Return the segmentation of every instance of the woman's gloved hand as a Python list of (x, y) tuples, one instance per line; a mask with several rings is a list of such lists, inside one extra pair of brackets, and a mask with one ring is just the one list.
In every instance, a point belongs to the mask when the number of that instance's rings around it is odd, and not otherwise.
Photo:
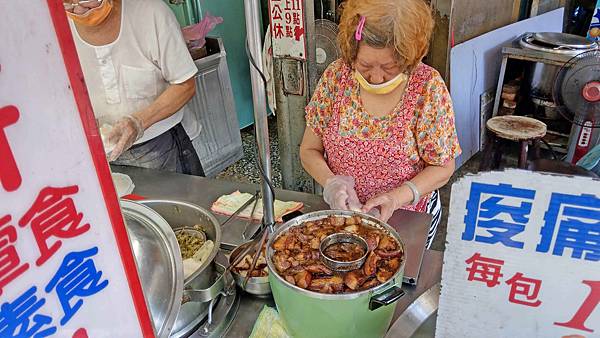
[(392, 192), (387, 192), (376, 196), (367, 201), (363, 207), (362, 211), (370, 214), (384, 222), (387, 222), (394, 212), (396, 210), (403, 206), (403, 204), (399, 202), (398, 197)]
[(139, 139), (143, 136), (144, 131), (142, 121), (138, 118), (132, 115), (126, 116), (119, 120), (113, 127), (108, 136), (109, 143), (115, 145), (108, 157), (109, 162), (115, 161), (123, 152), (127, 150)]
[(353, 177), (347, 176), (334, 176), (326, 181), (324, 188), (323, 195), (325, 202), (333, 209), (360, 211), (362, 206), (354, 189), (355, 181)]

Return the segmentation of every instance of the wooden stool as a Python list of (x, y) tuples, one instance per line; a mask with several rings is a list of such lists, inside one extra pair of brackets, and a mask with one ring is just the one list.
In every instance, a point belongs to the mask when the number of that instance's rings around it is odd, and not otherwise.
[(518, 167), (522, 169), (527, 169), (527, 163), (529, 143), (531, 142), (534, 148), (534, 157), (539, 159), (539, 153), (540, 139), (545, 136), (547, 128), (545, 123), (535, 119), (522, 116), (497, 116), (488, 120), (486, 125), (488, 132), (488, 141), (484, 150), (483, 157), (480, 166), (480, 171), (497, 169), (499, 167), (502, 155), (502, 140), (514, 141), (520, 143), (520, 154), (518, 163)]

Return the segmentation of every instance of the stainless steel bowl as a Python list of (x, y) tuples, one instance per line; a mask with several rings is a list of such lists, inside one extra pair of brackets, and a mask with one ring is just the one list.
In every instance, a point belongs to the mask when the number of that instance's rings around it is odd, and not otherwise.
[[(264, 277), (250, 277), (244, 289), (243, 284), (245, 277), (238, 273), (235, 269), (231, 269), (231, 272), (237, 285), (242, 289), (248, 293), (258, 296), (265, 296), (271, 294), (271, 290), (268, 278), (268, 275)], [(247, 246), (252, 244), (252, 242), (248, 242), (239, 246), (231, 252), (229, 259), (229, 263), (233, 262), (240, 253), (245, 250)], [(254, 251), (249, 254), (253, 255)]]
[[(357, 235), (349, 233), (334, 233), (324, 238), (321, 242), (319, 247), (320, 259), (329, 269), (336, 271), (349, 271), (361, 268), (366, 259), (368, 252), (368, 244), (363, 238)], [(325, 254), (326, 249), (330, 246), (339, 243), (351, 243), (358, 244), (363, 249), (364, 253), (361, 257), (356, 260), (348, 261), (340, 261), (333, 259)]]

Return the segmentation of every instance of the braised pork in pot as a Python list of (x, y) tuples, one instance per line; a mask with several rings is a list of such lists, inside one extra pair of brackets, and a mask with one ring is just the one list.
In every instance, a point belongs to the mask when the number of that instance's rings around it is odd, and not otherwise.
[[(322, 293), (350, 293), (370, 289), (386, 282), (392, 278), (401, 266), (404, 254), (398, 241), (385, 231), (363, 223), (361, 217), (357, 216), (350, 217), (330, 216), (319, 220), (306, 222), (289, 229), (274, 240), (272, 245), (273, 253), (272, 260), (278, 274), (286, 281), (301, 288)], [(355, 233), (367, 242), (368, 248), (367, 259), (361, 268), (346, 272), (333, 271), (323, 264), (320, 259), (319, 248), (321, 241), (332, 233)], [(362, 247), (353, 243), (337, 243), (327, 247), (324, 252), (329, 258), (344, 262), (356, 260), (365, 254)]]

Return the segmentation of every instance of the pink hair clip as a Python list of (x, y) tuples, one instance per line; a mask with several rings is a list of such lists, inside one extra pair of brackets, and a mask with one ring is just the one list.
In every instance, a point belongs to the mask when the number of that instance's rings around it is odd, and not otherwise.
[(362, 32), (365, 24), (366, 18), (366, 17), (361, 15), (355, 34), (355, 38), (357, 41), (361, 41), (362, 39)]

